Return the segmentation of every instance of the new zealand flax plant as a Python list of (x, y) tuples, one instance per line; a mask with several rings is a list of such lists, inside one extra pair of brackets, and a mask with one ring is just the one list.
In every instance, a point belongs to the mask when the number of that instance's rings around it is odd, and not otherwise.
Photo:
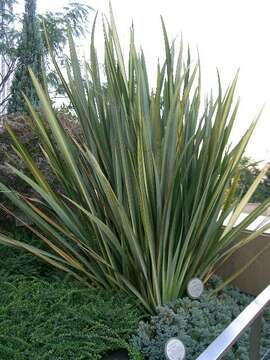
[[(196, 276), (206, 282), (217, 266), (237, 249), (255, 238), (270, 226), (265, 224), (239, 242), (235, 242), (241, 232), (270, 205), (269, 198), (243, 220), (237, 223), (240, 214), (266, 172), (265, 167), (242, 200), (235, 197), (239, 164), (258, 119), (255, 119), (237, 144), (232, 146), (229, 139), (236, 117), (239, 103), (233, 100), (237, 79), (237, 75), (224, 94), (218, 79), (218, 95), (201, 102), (200, 66), (191, 64), (189, 53), (184, 61), (182, 41), (177, 58), (174, 44), (169, 43), (165, 27), (162, 21), (166, 57), (164, 63), (157, 65), (155, 87), (150, 89), (143, 51), (136, 52), (133, 29), (131, 29), (129, 55), (127, 64), (123, 56), (113, 16), (110, 10), (110, 22), (104, 21), (104, 68), (99, 65), (94, 43), (95, 23), (93, 28), (89, 63), (85, 63), (83, 76), (72, 38), (69, 34), (70, 58), (66, 65), (66, 76), (59, 68), (51, 52), (55, 67), (78, 119), (82, 137), (76, 138), (62, 126), (54, 111), (48, 96), (30, 69), (31, 76), (41, 104), (41, 111), (37, 112), (26, 97), (32, 117), (34, 130), (38, 136), (43, 154), (60, 184), (62, 191), (56, 193), (15, 134), (9, 130), (16, 152), (25, 163), (32, 176), (28, 176), (12, 166), (13, 171), (39, 194), (39, 201), (19, 194), (18, 189), (10, 189), (2, 184), (0, 189), (35, 225), (24, 224), (48, 247), (46, 251), (3, 235), (0, 242), (27, 250), (58, 268), (89, 284), (97, 284), (108, 288), (117, 286), (135, 295), (149, 312), (153, 312), (156, 307), (185, 294), (188, 280)], [(227, 227), (223, 226), (227, 218)]]

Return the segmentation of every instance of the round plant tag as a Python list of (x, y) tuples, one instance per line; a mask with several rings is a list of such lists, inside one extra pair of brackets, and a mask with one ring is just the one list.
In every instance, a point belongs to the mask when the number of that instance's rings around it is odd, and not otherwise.
[(170, 360), (184, 360), (186, 352), (185, 347), (181, 340), (180, 340), (177, 338), (170, 338), (167, 342), (165, 346), (165, 354), (167, 359)]
[(199, 298), (202, 295), (204, 288), (203, 282), (198, 278), (193, 278), (188, 282), (187, 291), (188, 294), (190, 298), (195, 299)]

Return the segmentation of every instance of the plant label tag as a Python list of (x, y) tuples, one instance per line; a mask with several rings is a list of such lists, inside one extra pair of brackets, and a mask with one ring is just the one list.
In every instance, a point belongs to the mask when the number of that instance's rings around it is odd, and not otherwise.
[(198, 278), (193, 278), (188, 282), (187, 291), (188, 294), (190, 298), (195, 299), (197, 299), (202, 295), (204, 288), (203, 282)]
[(165, 346), (165, 354), (167, 359), (170, 360), (184, 360), (186, 352), (185, 347), (181, 340), (180, 340), (177, 338), (172, 338), (168, 340)]

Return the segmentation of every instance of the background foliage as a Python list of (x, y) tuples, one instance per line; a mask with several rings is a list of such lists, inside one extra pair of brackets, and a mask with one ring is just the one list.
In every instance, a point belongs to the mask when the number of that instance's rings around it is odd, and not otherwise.
[[(237, 191), (237, 195), (242, 196), (246, 193), (253, 182), (258, 175), (260, 171), (259, 163), (251, 158), (246, 156), (241, 160), (240, 167), (240, 176)], [(265, 175), (265, 176), (261, 181), (256, 190), (252, 196), (249, 202), (256, 203), (260, 203), (270, 197), (270, 170)]]
[[(12, 8), (15, 2), (14, 0), (0, 0), (0, 55), (1, 61), (0, 82), (0, 108), (5, 108), (6, 103), (9, 97), (9, 93), (6, 92), (6, 88), (9, 84), (10, 79), (13, 73), (16, 66), (16, 60), (17, 52), (15, 44), (17, 41), (19, 35), (15, 28), (15, 23), (16, 17), (14, 13)], [(5, 68), (5, 71), (2, 69)]]
[(33, 106), (37, 108), (39, 104), (39, 100), (32, 83), (29, 73), (29, 67), (32, 68), (40, 82), (43, 83), (42, 72), (44, 68), (43, 57), (43, 48), (39, 25), (36, 15), (36, 0), (25, 0), (25, 9), (23, 17), (23, 25), (20, 37), (19, 45), (17, 51), (17, 62), (16, 69), (12, 83), (11, 90), (10, 88), (11, 95), (8, 101), (8, 106), (7, 111), (10, 113), (20, 112), (21, 113), (26, 113), (27, 109), (22, 92), (29, 98), (33, 105)]
[[(37, 1), (35, 0), (25, 0), (25, 11), (23, 16), (16, 14), (12, 9), (18, 1), (14, 0), (0, 0), (0, 9), (2, 9), (0, 15), (0, 56), (5, 62), (7, 66), (6, 72), (0, 75), (0, 94), (4, 94), (4, 89), (13, 76), (16, 67), (16, 74), (12, 86), (12, 99), (10, 99), (10, 93), (1, 100), (2, 109), (5, 109), (5, 105), (9, 99), (9, 112), (22, 111), (26, 110), (24, 100), (21, 93), (23, 89), (30, 94), (34, 101), (36, 100), (31, 81), (23, 83), (29, 79), (28, 66), (30, 65), (39, 79), (43, 76), (39, 57), (42, 57), (42, 63), (46, 72), (46, 78), (50, 89), (54, 95), (62, 93), (62, 89), (53, 70), (52, 71), (48, 57), (48, 48), (44, 33), (44, 23), (46, 23), (48, 33), (55, 50), (57, 52), (59, 59), (64, 60), (63, 51), (67, 41), (66, 29), (68, 25), (75, 37), (83, 36), (87, 32), (89, 17), (89, 12), (93, 9), (89, 6), (77, 2), (73, 2), (63, 8), (61, 12), (56, 12), (48, 11), (43, 14), (38, 14), (34, 11)], [(34, 26), (36, 31), (27, 31)]]

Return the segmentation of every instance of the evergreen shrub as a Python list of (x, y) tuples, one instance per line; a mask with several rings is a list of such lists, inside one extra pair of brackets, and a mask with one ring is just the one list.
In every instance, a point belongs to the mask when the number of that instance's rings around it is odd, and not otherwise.
[[(145, 360), (165, 360), (164, 350), (167, 340), (172, 337), (177, 337), (185, 344), (187, 356), (186, 360), (195, 360), (203, 351), (237, 316), (254, 298), (232, 287), (225, 288), (219, 295), (211, 296), (211, 288), (215, 288), (220, 285), (221, 280), (214, 276), (210, 283), (210, 287), (204, 293), (199, 300), (192, 300), (186, 297), (172, 302), (165, 306), (160, 307), (156, 315), (151, 317), (149, 321), (141, 321), (137, 332), (132, 338), (131, 345), (140, 351)], [(240, 339), (233, 348), (227, 355), (222, 358), (225, 360), (249, 360), (249, 329)], [(261, 346), (261, 357), (270, 347), (270, 312), (266, 311), (263, 320)]]
[[(118, 349), (126, 349), (130, 351), (130, 347), (127, 341), (129, 337), (135, 330), (141, 315), (134, 299), (121, 292), (116, 292), (92, 288), (87, 288), (78, 282), (58, 274), (44, 263), (28, 254), (2, 245), (0, 251), (0, 340), (0, 360), (27, 360), (31, 359), (64, 360), (94, 360), (101, 359), (105, 353)], [(28, 232), (24, 231), (12, 231), (15, 238), (24, 240), (31, 244), (36, 242)]]

